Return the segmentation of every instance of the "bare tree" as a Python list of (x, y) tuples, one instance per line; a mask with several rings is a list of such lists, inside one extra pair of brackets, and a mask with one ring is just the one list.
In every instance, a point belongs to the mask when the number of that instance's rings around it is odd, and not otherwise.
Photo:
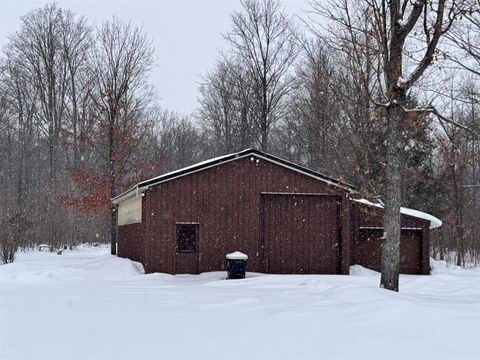
[(251, 0), (242, 0), (242, 11), (234, 12), (231, 17), (233, 26), (231, 31), (226, 35), (226, 39), (230, 42), (232, 55), (237, 58), (242, 67), (246, 70), (242, 86), (250, 88), (254, 102), (253, 107), (254, 113), (253, 118), (254, 124), (259, 133), (259, 144), (262, 150), (268, 150), (269, 136), (272, 126), (280, 117), (284, 110), (284, 101), (291, 88), (293, 77), (290, 71), (298, 50), (298, 43), (294, 32), (295, 30), (293, 21), (283, 12), (278, 1), (274, 0), (255, 1)]
[(81, 138), (87, 133), (88, 123), (89, 108), (92, 104), (90, 96), (93, 86), (93, 80), (89, 62), (89, 56), (94, 44), (91, 27), (87, 24), (86, 18), (81, 17), (77, 20), (71, 12), (65, 12), (62, 21), (62, 26), (61, 43), (63, 50), (63, 60), (66, 71), (67, 82), (66, 105), (67, 130), (63, 135), (69, 140), (73, 150), (73, 165), (77, 166), (83, 155)]
[[(88, 178), (81, 186), (74, 180), (73, 173), (107, 174), (110, 180), (112, 168), (116, 193), (153, 167), (144, 163), (140, 153), (153, 156), (153, 127), (147, 109), (151, 99), (151, 92), (146, 79), (152, 63), (152, 50), (142, 31), (130, 25), (126, 25), (117, 20), (109, 22), (99, 30), (96, 38), (85, 18), (76, 16), (71, 12), (50, 4), (42, 8), (32, 10), (21, 19), (20, 30), (11, 35), (0, 57), (0, 186), (0, 221), (9, 232), (2, 238), (15, 240), (15, 246), (29, 246), (40, 241), (55, 245), (90, 240), (93, 235), (97, 241), (103, 240), (102, 230), (106, 219), (94, 213), (82, 214), (67, 209), (59, 210), (61, 205), (69, 205), (67, 200), (82, 197), (92, 178)], [(101, 201), (110, 209), (111, 187), (102, 193)], [(104, 187), (104, 179), (97, 177), (97, 185)], [(114, 148), (108, 148), (111, 140)]]
[(337, 157), (339, 141), (338, 130), (340, 126), (341, 118), (338, 106), (338, 68), (333, 62), (331, 54), (325, 51), (325, 47), (320, 40), (310, 41), (304, 39), (302, 55), (298, 58), (295, 73), (295, 80), (291, 91), (289, 95), (288, 114), (282, 122), (282, 130), (295, 135), (295, 143), (283, 140), (279, 142), (289, 148), (285, 151), (295, 154), (296, 160), (320, 171), (331, 174), (339, 174)]
[[(38, 226), (44, 230), (44, 236), (52, 243), (60, 242), (66, 235), (61, 229), (66, 213), (58, 212), (57, 196), (63, 191), (64, 184), (62, 180), (66, 159), (69, 155), (69, 151), (62, 151), (67, 141), (65, 134), (69, 132), (70, 123), (76, 126), (78, 115), (78, 98), (85, 97), (76, 87), (83, 75), (79, 68), (86, 66), (86, 58), (91, 41), (89, 37), (90, 31), (84, 18), (78, 18), (69, 11), (58, 8), (54, 3), (34, 10), (22, 17), (20, 30), (12, 35), (5, 49), (6, 63), (6, 75), (3, 79), (3, 84), (7, 87), (11, 105), (17, 121), (19, 151), (18, 155), (17, 188), (19, 208), (32, 212), (35, 207), (43, 208), (38, 214)], [(48, 149), (47, 154), (48, 162), (36, 173), (37, 160), (43, 155), (43, 145)], [(48, 179), (41, 176), (46, 172)], [(29, 207), (26, 203), (27, 199), (31, 202)], [(33, 185), (38, 191), (31, 189)]]
[[(142, 114), (151, 101), (151, 92), (146, 81), (153, 63), (153, 48), (142, 29), (122, 22), (116, 18), (103, 24), (98, 33), (98, 43), (93, 53), (93, 71), (95, 82), (95, 91), (93, 98), (95, 105), (94, 118), (97, 122), (98, 137), (100, 141), (91, 143), (94, 147), (105, 166), (109, 197), (113, 198), (125, 185), (126, 170), (131, 162), (145, 129), (142, 125)], [(111, 254), (116, 254), (116, 215), (115, 208), (111, 204), (110, 217)]]
[(255, 134), (252, 124), (252, 108), (254, 105), (253, 94), (249, 86), (245, 86), (244, 81), (246, 74), (245, 70), (240, 65), (229, 59), (225, 59), (219, 62), (213, 72), (209, 74), (204, 78), (204, 82), (199, 88), (200, 96), (199, 101), (200, 107), (196, 116), (206, 132), (211, 139), (215, 148), (215, 154), (223, 154), (228, 153), (249, 147), (254, 142)]
[(472, 74), (478, 77), (480, 76), (480, 11), (473, 11), (474, 9), (463, 14), (464, 20), (461, 25), (453, 28), (446, 35), (453, 45), (453, 46), (460, 51), (454, 52), (450, 52), (448, 55), (449, 59), (461, 68), (466, 70)]
[(65, 14), (63, 10), (58, 8), (53, 3), (42, 8), (34, 10), (22, 17), (21, 30), (11, 37), (7, 49), (10, 58), (16, 58), (26, 76), (33, 84), (38, 103), (35, 115), (35, 121), (40, 125), (39, 129), (48, 141), (48, 161), (49, 181), (45, 183), (46, 187), (45, 191), (49, 196), (50, 201), (46, 205), (49, 236), (54, 242), (58, 234), (56, 225), (57, 217), (55, 200), (57, 193), (57, 187), (59, 155), (59, 141), (64, 118), (66, 86), (66, 73), (63, 64), (63, 49), (61, 44), (62, 20)]
[[(438, 1), (418, 0), (413, 2), (406, 0), (368, 0), (360, 2), (345, 0), (333, 0), (326, 5), (318, 0), (313, 2), (313, 7), (330, 20), (334, 28), (332, 42), (342, 51), (352, 54), (355, 68), (369, 97), (370, 101), (374, 104), (377, 117), (386, 124), (386, 146), (384, 232), (382, 244), (382, 273), (380, 286), (390, 290), (398, 291), (400, 248), (400, 216), (402, 177), (401, 173), (403, 150), (405, 146), (402, 130), (413, 114), (438, 113), (431, 103), (421, 108), (412, 108), (409, 103), (409, 96), (437, 58), (440, 40), (450, 29), (458, 17), (466, 12), (473, 11), (474, 3), (469, 4), (465, 1)], [(442, 116), (443, 121), (449, 120)]]
[[(28, 200), (32, 195), (31, 186), (34, 180), (33, 164), (36, 157), (33, 152), (35, 137), (34, 119), (36, 112), (36, 91), (32, 88), (30, 79), (17, 58), (13, 57), (5, 62), (1, 76), (1, 88), (4, 93), (4, 119), (8, 122), (6, 148), (2, 153), (5, 157), (4, 164), (6, 170), (5, 179), (9, 179), (2, 189), (2, 199), (3, 207), (6, 213), (1, 216), (6, 224), (8, 237), (15, 240), (15, 246), (25, 245), (27, 239), (20, 232), (26, 229), (21, 222), (34, 215), (34, 206), (28, 206)], [(8, 226), (13, 223), (19, 226)]]
[(208, 153), (204, 157), (203, 146), (208, 146), (201, 137), (200, 132), (186, 115), (181, 115), (172, 111), (156, 109), (154, 111), (155, 122), (154, 131), (154, 140), (151, 142), (155, 144), (156, 157), (159, 162), (159, 170), (166, 172), (190, 165), (207, 157), (212, 154)]
[[(446, 186), (444, 193), (444, 201), (439, 204), (445, 214), (445, 219), (442, 234), (446, 235), (446, 239), (452, 239), (436, 245), (441, 247), (440, 254), (446, 249), (453, 252), (456, 256), (456, 264), (463, 267), (466, 263), (466, 256), (474, 252), (478, 255), (480, 248), (480, 244), (477, 236), (479, 229), (477, 216), (480, 204), (478, 195), (480, 191), (480, 139), (476, 138), (456, 127), (443, 124), (442, 128), (437, 131), (438, 141), (440, 145), (440, 167)], [(465, 125), (474, 130), (480, 130), (478, 91), (474, 83), (470, 83), (463, 90), (462, 102), (451, 99), (450, 104), (452, 116)]]

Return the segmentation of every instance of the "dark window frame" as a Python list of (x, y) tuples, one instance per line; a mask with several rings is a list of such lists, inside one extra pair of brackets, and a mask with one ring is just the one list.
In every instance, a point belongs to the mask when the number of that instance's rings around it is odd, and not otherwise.
[[(176, 238), (176, 249), (177, 253), (196, 253), (198, 249), (199, 227), (199, 223), (176, 223), (176, 228), (175, 232)], [(184, 235), (186, 232), (181, 230), (186, 227), (190, 228), (189, 232), (191, 232), (191, 228), (193, 228), (193, 242), (189, 244), (187, 242), (188, 240), (183, 239), (182, 241), (181, 237), (182, 231)]]

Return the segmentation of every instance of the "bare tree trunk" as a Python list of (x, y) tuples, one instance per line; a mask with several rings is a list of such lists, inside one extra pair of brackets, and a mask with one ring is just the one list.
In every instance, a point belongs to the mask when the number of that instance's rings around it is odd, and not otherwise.
[(110, 217), (110, 222), (111, 242), (111, 255), (116, 255), (117, 253), (117, 241), (116, 224), (117, 220), (115, 207), (112, 205)]
[(387, 151), (386, 158), (387, 164), (385, 178), (385, 197), (384, 220), (384, 236), (382, 240), (381, 282), (380, 287), (395, 291), (399, 291), (400, 253), (401, 223), (401, 215), (400, 211), (401, 201), (401, 167), (402, 161), (401, 126), (404, 113), (398, 104), (391, 108), (388, 115), (389, 117), (387, 131)]
[[(94, 150), (101, 157), (105, 171), (99, 175), (105, 180), (105, 186), (102, 190), (111, 198), (115, 197), (118, 191), (123, 189), (125, 180), (131, 177), (129, 166), (133, 161), (133, 154), (139, 150), (138, 145), (144, 131), (140, 114), (150, 105), (151, 93), (144, 85), (153, 62), (153, 50), (149, 41), (144, 32), (140, 28), (125, 24), (114, 17), (112, 21), (104, 23), (98, 33), (98, 42), (91, 68), (94, 84), (91, 95), (91, 99), (94, 104), (98, 131)], [(111, 248), (111, 254), (116, 256), (116, 213), (114, 205), (110, 203), (109, 233)]]
[[(109, 193), (111, 200), (116, 194), (116, 181), (114, 151), (114, 123), (115, 119), (112, 117), (110, 120), (108, 145), (109, 147), (109, 156), (108, 154), (109, 162), (109, 176), (110, 186)], [(111, 203), (110, 220), (110, 229), (111, 251), (111, 255), (116, 255), (117, 244), (116, 243), (116, 211), (115, 206)]]
[(260, 143), (261, 149), (262, 151), (266, 152), (268, 151), (269, 137), (268, 138), (269, 132), (269, 128), (266, 122), (265, 123), (261, 125), (261, 135), (260, 133), (261, 139), (261, 145)]
[(455, 217), (454, 221), (455, 225), (454, 232), (454, 247), (456, 254), (456, 262), (458, 267), (464, 265), (463, 257), (464, 243), (465, 239), (464, 234), (464, 215), (463, 213), (464, 201), (462, 184), (464, 177), (462, 166), (458, 166), (456, 155), (457, 150), (455, 144), (452, 144), (452, 161), (453, 183), (454, 209)]
[[(476, 13), (479, 9), (478, 2), (450, 1), (445, 0), (431, 1), (422, 0), (416, 1), (385, 0), (375, 1), (334, 0), (328, 1), (312, 0), (312, 6), (332, 22), (337, 31), (333, 32), (332, 43), (347, 44), (341, 48), (343, 52), (352, 58), (356, 76), (362, 83), (371, 101), (377, 108), (379, 116), (385, 116), (388, 124), (387, 145), (386, 186), (384, 191), (386, 203), (384, 214), (385, 238), (383, 243), (381, 287), (398, 291), (400, 232), (401, 173), (402, 151), (401, 143), (403, 122), (408, 114), (424, 115), (431, 112), (443, 121), (468, 129), (441, 115), (430, 102), (424, 108), (410, 107), (405, 98), (413, 95), (412, 90), (426, 74), (433, 62), (439, 62), (437, 54), (442, 52), (440, 40), (464, 14)], [(414, 60), (407, 52), (413, 46), (422, 48)], [(376, 68), (376, 75), (372, 77), (369, 71)], [(411, 59), (405, 64), (407, 58)]]
[(232, 46), (231, 54), (240, 60), (242, 69), (246, 69), (245, 75), (242, 80), (243, 86), (249, 87), (253, 93), (252, 112), (252, 122), (258, 136), (256, 140), (262, 151), (267, 151), (272, 129), (281, 117), (286, 107), (287, 95), (291, 90), (294, 79), (290, 72), (291, 66), (296, 58), (298, 51), (298, 44), (296, 32), (296, 25), (293, 19), (287, 16), (284, 12), (279, 1), (275, 0), (256, 1), (252, 0), (241, 0), (242, 10), (233, 13), (231, 17), (233, 25), (231, 31), (225, 36)]

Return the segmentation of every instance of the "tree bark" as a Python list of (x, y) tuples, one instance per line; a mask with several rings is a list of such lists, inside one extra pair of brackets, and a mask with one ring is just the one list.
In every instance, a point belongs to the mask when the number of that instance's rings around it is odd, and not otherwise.
[(462, 179), (464, 179), (464, 175), (462, 169), (457, 167), (458, 161), (456, 157), (456, 148), (454, 144), (452, 144), (452, 165), (454, 205), (455, 220), (454, 221), (455, 226), (454, 235), (454, 249), (456, 253), (456, 263), (458, 267), (464, 265), (464, 254), (463, 250), (464, 240), (464, 218), (463, 209), (464, 203), (463, 196)]
[[(108, 157), (109, 161), (109, 178), (110, 184), (109, 195), (111, 200), (116, 194), (116, 181), (115, 170), (114, 147), (114, 120), (113, 116), (110, 118), (109, 125), (108, 141), (109, 151)], [(112, 203), (111, 207), (110, 226), (111, 250), (111, 255), (116, 255), (116, 248), (117, 250), (116, 241), (116, 210), (114, 205)]]
[(401, 125), (404, 114), (404, 112), (399, 105), (393, 105), (388, 112), (387, 144), (385, 184), (384, 233), (382, 241), (381, 278), (380, 287), (390, 290), (399, 291), (400, 251), (401, 221), (400, 209), (401, 203), (401, 168), (402, 158)]

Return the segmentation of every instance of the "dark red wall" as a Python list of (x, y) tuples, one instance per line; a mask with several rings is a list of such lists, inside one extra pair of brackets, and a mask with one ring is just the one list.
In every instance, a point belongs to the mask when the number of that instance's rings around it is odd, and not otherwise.
[[(146, 222), (142, 220), (142, 223), (138, 223), (119, 226), (117, 228), (117, 254), (119, 257), (128, 258), (132, 260), (140, 262), (144, 265), (145, 247), (144, 239), (146, 232)], [(146, 216), (144, 205), (142, 208), (142, 219), (145, 220)]]
[[(380, 239), (383, 235), (383, 213), (382, 209), (376, 207), (363, 204), (357, 202), (353, 202), (352, 207), (352, 225), (351, 264), (358, 264), (380, 272), (381, 265), (381, 243)], [(402, 232), (401, 230), (400, 263), (400, 267), (401, 273), (412, 274), (427, 274), (430, 272), (429, 261), (429, 230), (430, 222), (425, 220), (402, 214), (401, 219)]]
[(123, 225), (118, 227), (118, 231), (117, 236), (118, 240), (117, 245), (118, 252), (118, 256), (126, 258), (143, 263), (145, 251), (143, 237), (144, 239), (144, 229), (142, 224), (132, 224), (128, 225)]
[[(292, 170), (284, 168), (265, 160), (252, 161), (247, 157), (156, 185), (145, 193), (144, 202), (146, 214), (145, 267), (148, 272), (162, 272), (175, 273), (181, 268), (185, 268), (184, 260), (190, 263), (192, 259), (186, 259), (185, 254), (176, 254), (175, 223), (180, 222), (194, 222), (199, 224), (198, 256), (198, 272), (225, 270), (225, 254), (234, 251), (241, 251), (249, 255), (248, 271), (266, 272), (265, 263), (262, 224), (262, 192), (312, 193), (333, 194), (345, 197), (345, 191)], [(281, 268), (269, 266), (268, 272), (284, 272)], [(342, 254), (349, 264), (348, 254), (350, 249), (346, 249)], [(292, 256), (297, 256), (297, 250), (293, 249)], [(319, 230), (312, 227), (310, 231), (314, 232)]]
[[(118, 255), (144, 263), (146, 272), (193, 273), (226, 270), (225, 254), (240, 250), (249, 256), (247, 271), (278, 273), (348, 273), (350, 264), (361, 264), (378, 270), (380, 256), (375, 244), (364, 244), (365, 234), (360, 235), (360, 228), (383, 228), (382, 209), (349, 201), (344, 190), (309, 176), (262, 159), (245, 157), (158, 184), (146, 191), (143, 198), (142, 223), (118, 227)], [(417, 239), (403, 247), (404, 272), (429, 274), (429, 221), (402, 215), (402, 227), (418, 229), (401, 235)], [(188, 254), (176, 252), (176, 223), (198, 223), (197, 252)], [(368, 236), (378, 237), (373, 229)], [(373, 251), (374, 261), (369, 255)], [(365, 250), (367, 245), (374, 248)]]

